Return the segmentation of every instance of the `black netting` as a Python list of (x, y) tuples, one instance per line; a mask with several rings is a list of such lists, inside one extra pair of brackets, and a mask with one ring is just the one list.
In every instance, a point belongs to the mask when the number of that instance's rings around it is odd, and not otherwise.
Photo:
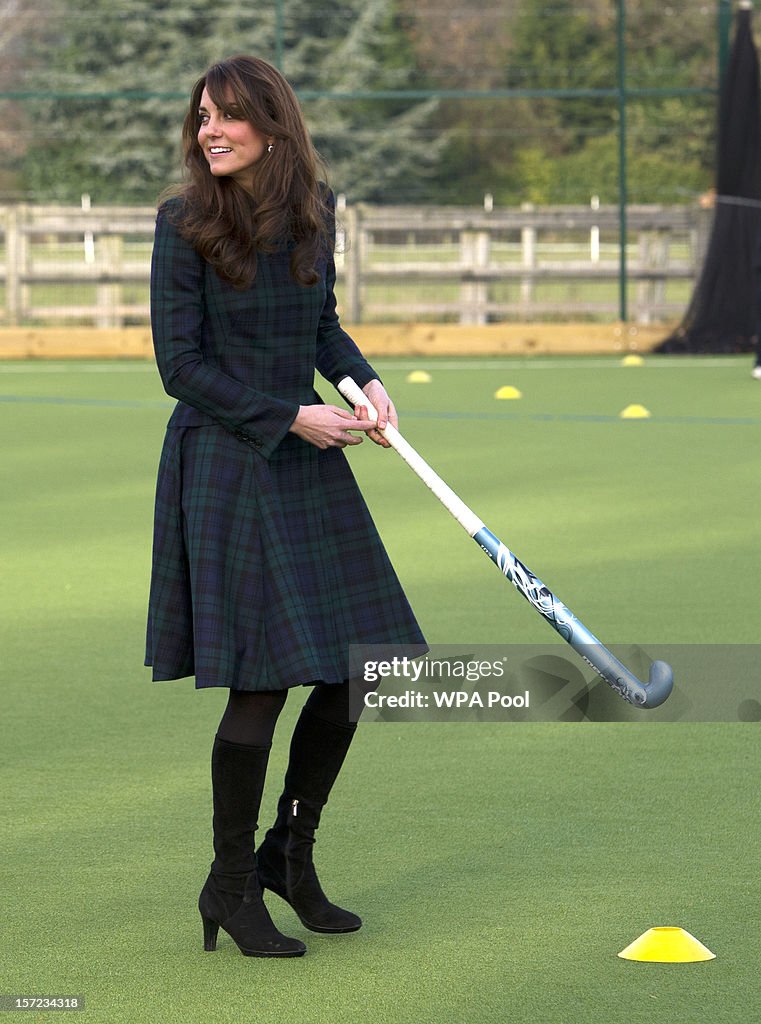
[(702, 270), (687, 310), (678, 328), (657, 347), (660, 352), (724, 353), (752, 351), (755, 347), (758, 306), (758, 276), (761, 251), (761, 108), (758, 58), (752, 35), (750, 9), (740, 9), (737, 15), (735, 37), (721, 89), (718, 111), (716, 199), (712, 229)]

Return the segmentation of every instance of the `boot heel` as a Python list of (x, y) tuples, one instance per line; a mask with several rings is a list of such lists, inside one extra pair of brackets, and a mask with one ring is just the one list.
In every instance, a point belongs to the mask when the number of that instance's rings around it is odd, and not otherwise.
[(216, 951), (217, 938), (219, 927), (218, 923), (202, 915), (203, 928), (204, 934), (204, 951)]

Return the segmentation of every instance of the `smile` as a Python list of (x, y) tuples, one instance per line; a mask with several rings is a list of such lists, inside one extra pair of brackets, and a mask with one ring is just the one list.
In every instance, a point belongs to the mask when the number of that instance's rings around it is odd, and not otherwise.
[(217, 147), (210, 147), (209, 151), (211, 155), (218, 155), (232, 152), (231, 148)]

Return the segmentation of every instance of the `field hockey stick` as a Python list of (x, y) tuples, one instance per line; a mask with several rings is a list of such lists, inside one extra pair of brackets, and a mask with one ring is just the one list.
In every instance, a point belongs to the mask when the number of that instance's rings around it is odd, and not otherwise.
[[(381, 432), (392, 447), (429, 488), (449, 512), (490, 558), (503, 574), (564, 640), (627, 702), (642, 708), (656, 708), (667, 700), (673, 687), (673, 671), (665, 661), (656, 660), (651, 664), (648, 683), (643, 683), (621, 663), (525, 565), (500, 541), (409, 444), (390, 422)], [(366, 407), (370, 420), (377, 421), (377, 411), (352, 378), (344, 377), (337, 385), (338, 390), (352, 405)]]

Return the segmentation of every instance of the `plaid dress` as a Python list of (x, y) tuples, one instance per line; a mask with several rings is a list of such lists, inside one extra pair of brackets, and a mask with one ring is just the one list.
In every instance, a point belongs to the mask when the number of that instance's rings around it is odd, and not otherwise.
[(194, 676), (197, 688), (219, 686), (245, 690), (274, 690), (319, 681), (338, 684), (348, 677), (349, 643), (422, 645), (423, 638), (341, 449), (320, 450), (288, 431), (300, 405), (321, 401), (314, 391), (314, 368), (334, 384), (349, 373), (361, 387), (377, 376), (339, 324), (334, 294), (335, 268), (331, 257), (322, 262), (318, 284), (305, 288), (291, 280), (288, 250), (259, 255), (256, 279), (251, 289), (237, 290), (222, 280), (180, 235), (171, 220), (178, 199), (159, 210), (152, 263), (151, 306), (156, 360), (166, 391), (179, 400), (169, 421), (158, 472), (145, 665), (151, 666), (154, 681)]

